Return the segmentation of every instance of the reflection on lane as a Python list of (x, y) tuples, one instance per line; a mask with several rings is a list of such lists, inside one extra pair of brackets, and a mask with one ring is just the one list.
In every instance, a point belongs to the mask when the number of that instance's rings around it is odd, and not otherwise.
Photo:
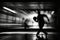
[[(9, 33), (7, 32), (5, 33), (0, 33), (0, 35), (2, 35), (4, 36), (0, 36), (1, 39), (0, 40), (36, 40), (37, 36), (36, 38), (36, 32), (13, 32), (15, 33), (11, 32)], [(54, 40), (56, 36), (57, 35), (53, 32), (48, 32), (48, 40)], [(4, 35), (4, 34), (5, 34), (6, 35)]]

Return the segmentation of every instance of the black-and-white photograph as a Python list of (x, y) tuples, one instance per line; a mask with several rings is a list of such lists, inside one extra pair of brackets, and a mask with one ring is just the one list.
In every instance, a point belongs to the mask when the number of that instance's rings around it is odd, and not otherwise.
[(58, 9), (56, 5), (54, 2), (45, 2), (41, 1), (43, 2), (4, 2), (0, 3), (0, 40), (59, 40), (60, 39), (59, 35), (60, 37), (60, 33), (56, 30), (58, 30), (59, 26), (57, 26), (59, 23), (58, 24), (59, 20), (58, 22), (60, 15), (59, 16), (60, 10), (59, 6)]

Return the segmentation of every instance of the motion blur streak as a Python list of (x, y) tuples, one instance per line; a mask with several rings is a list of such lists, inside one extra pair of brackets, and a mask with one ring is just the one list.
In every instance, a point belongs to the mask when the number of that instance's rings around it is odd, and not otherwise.
[(16, 12), (6, 7), (2, 7), (5, 9), (14, 13), (16, 13)]
[[(36, 34), (38, 32), (1, 32), (0, 34)], [(51, 32), (46, 32), (49, 34), (55, 34), (57, 33)], [(43, 34), (42, 31), (41, 34)]]

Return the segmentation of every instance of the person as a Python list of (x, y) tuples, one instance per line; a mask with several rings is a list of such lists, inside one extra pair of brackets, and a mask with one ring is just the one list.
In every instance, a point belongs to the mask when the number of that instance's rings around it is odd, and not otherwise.
[(33, 19), (37, 22), (38, 22), (40, 30), (41, 29), (42, 29), (45, 23), (44, 18), (42, 17), (46, 17), (48, 20), (49, 22), (49, 19), (46, 15), (42, 14), (41, 15), (39, 10), (38, 12), (38, 16), (37, 17), (33, 17)]
[(41, 30), (43, 30), (43, 25), (44, 27), (45, 22), (43, 18), (44, 17), (46, 17), (48, 20), (49, 21), (48, 17), (46, 15), (42, 14), (40, 14), (40, 10), (38, 10), (38, 16), (37, 17), (33, 17), (33, 18), (37, 23), (38, 21), (39, 29), (36, 35), (39, 39), (39, 37), (38, 36)]
[(26, 29), (30, 26), (28, 24), (29, 20), (27, 18), (24, 23), (25, 29)]

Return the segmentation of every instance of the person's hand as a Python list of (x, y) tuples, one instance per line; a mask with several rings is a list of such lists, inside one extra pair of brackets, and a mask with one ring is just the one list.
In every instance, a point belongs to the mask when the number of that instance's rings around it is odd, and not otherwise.
[(36, 17), (33, 17), (34, 21), (36, 21)]
[(38, 22), (37, 17), (33, 17), (34, 21)]

